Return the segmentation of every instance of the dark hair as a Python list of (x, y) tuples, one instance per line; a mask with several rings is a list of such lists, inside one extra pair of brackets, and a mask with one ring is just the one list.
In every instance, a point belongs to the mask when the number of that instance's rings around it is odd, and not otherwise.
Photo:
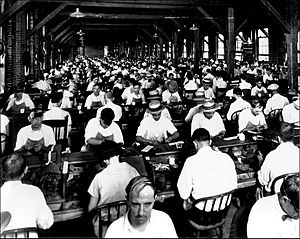
[(110, 140), (106, 140), (99, 146), (100, 158), (104, 160), (109, 159), (114, 156), (118, 156), (120, 154), (121, 150), (121, 144), (116, 143), (115, 141)]
[(26, 167), (26, 160), (23, 155), (22, 155), (18, 153), (14, 153), (4, 158), (2, 162), (2, 175), (4, 180), (8, 180), (15, 179), (19, 178), (24, 172)]
[(129, 200), (130, 196), (130, 195), (137, 186), (141, 186), (138, 191), (138, 195), (139, 194), (141, 190), (145, 188), (147, 186), (151, 186), (155, 194), (155, 189), (152, 183), (148, 177), (139, 175), (141, 176), (137, 176), (131, 179), (125, 189), (126, 193), (127, 200)]
[(293, 124), (288, 124), (290, 123), (283, 122), (281, 125), (279, 135), (283, 142), (292, 141), (293, 141), (294, 133), (294, 128)]
[(101, 112), (101, 119), (103, 120), (106, 125), (110, 125), (112, 122), (115, 116), (114, 111), (110, 108), (104, 108)]
[(101, 87), (99, 83), (97, 83), (92, 86), (94, 87), (98, 86), (101, 90)]
[(241, 97), (242, 93), (242, 90), (240, 88), (236, 87), (237, 88), (233, 88), (233, 94), (240, 95)]
[(204, 128), (199, 128), (197, 129), (193, 132), (192, 139), (200, 142), (203, 141), (209, 141), (210, 139), (210, 135), (208, 131)]
[(300, 180), (299, 175), (291, 175), (284, 179), (284, 180), (280, 188), (280, 192), (284, 195), (282, 196), (287, 196), (291, 201), (291, 202), (298, 211), (299, 211), (299, 182)]
[(255, 108), (258, 104), (262, 106), (262, 104), (261, 100), (260, 100), (256, 98), (254, 98), (251, 102), (250, 100), (250, 104), (252, 108)]
[(58, 103), (63, 97), (63, 93), (61, 92), (53, 92), (51, 95), (51, 99), (52, 103)]
[(136, 81), (134, 82), (133, 83), (133, 88), (135, 86), (139, 86), (140, 88), (141, 84), (141, 83), (137, 81)]

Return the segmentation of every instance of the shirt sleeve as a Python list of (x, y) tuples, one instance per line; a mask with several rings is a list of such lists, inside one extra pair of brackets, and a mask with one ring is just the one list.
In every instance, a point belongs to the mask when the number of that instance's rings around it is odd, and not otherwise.
[(55, 136), (52, 128), (49, 126), (50, 127), (46, 127), (46, 131), (45, 133), (46, 139), (44, 140), (48, 143), (45, 143), (45, 146), (54, 145), (56, 144)]
[(215, 112), (216, 116), (217, 116), (216, 119), (216, 126), (218, 129), (218, 130), (217, 134), (221, 132), (222, 131), (226, 130), (224, 124), (224, 123), (219, 113)]
[[(147, 128), (144, 122), (146, 121), (142, 120), (139, 127), (138, 127), (136, 135), (137, 136), (145, 137)], [(149, 113), (149, 116), (145, 117), (145, 119), (148, 117), (152, 117)]]
[(192, 159), (188, 158), (184, 164), (184, 165), (178, 179), (177, 186), (179, 194), (182, 199), (186, 199), (190, 196), (192, 189), (192, 174), (190, 171), (191, 166), (190, 161)]
[(114, 141), (117, 143), (124, 143), (122, 132), (120, 128), (117, 124), (113, 122), (114, 126)]
[(37, 220), (36, 222), (38, 227), (42, 229), (47, 229), (51, 227), (54, 222), (54, 219), (52, 211), (50, 209), (46, 203), (43, 193), (37, 188), (37, 195), (36, 199), (38, 199), (40, 200), (37, 200), (36, 205), (38, 208), (38, 215)]
[(95, 127), (93, 123), (93, 119), (89, 120), (89, 121), (85, 129), (85, 141), (89, 140), (91, 138), (95, 138), (98, 132), (99, 131), (95, 130)]
[[(264, 186), (268, 186), (269, 183), (271, 179), (270, 170), (269, 160), (270, 158), (270, 154), (268, 154), (265, 159), (262, 165), (260, 170), (258, 171), (257, 176), (258, 174), (258, 179), (261, 185)], [(267, 190), (267, 187), (266, 188)]]
[(172, 121), (166, 118), (167, 123), (168, 121), (167, 128), (167, 132), (171, 134), (174, 134), (177, 130), (177, 129), (172, 122)]
[(15, 144), (15, 149), (14, 149), (15, 151), (20, 149), (21, 147), (25, 145), (27, 139), (26, 135), (24, 131), (25, 128), (21, 128), (18, 133), (17, 135), (16, 146)]
[(192, 119), (191, 126), (191, 136), (195, 130), (201, 127), (200, 119), (199, 114), (195, 114)]
[(92, 101), (90, 96), (88, 96), (85, 103), (85, 107), (88, 109), (92, 108), (91, 107), (91, 105)]
[(238, 122), (239, 128), (239, 132), (244, 129), (245, 129), (245, 128), (247, 125), (249, 121), (248, 117), (247, 119), (247, 115), (246, 111), (242, 111), (239, 116)]
[(264, 110), (264, 114), (267, 115), (271, 112), (271, 102), (270, 101), (272, 100), (268, 99)]
[(260, 115), (260, 125), (266, 125), (267, 124), (265, 118), (264, 114), (261, 112)]
[(101, 186), (101, 180), (98, 180), (99, 175), (97, 174), (92, 181), (88, 189), (88, 192), (92, 197), (99, 198)]
[(231, 104), (227, 113), (227, 120), (231, 120), (231, 117), (234, 112), (233, 111), (233, 105)]
[(33, 102), (29, 97), (25, 99), (25, 101), (26, 105), (30, 108), (28, 109), (33, 109), (35, 107)]

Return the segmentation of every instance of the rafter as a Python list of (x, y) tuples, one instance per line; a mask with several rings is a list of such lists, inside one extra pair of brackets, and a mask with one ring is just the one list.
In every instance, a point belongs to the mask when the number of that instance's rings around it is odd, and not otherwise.
[(171, 41), (171, 39), (162, 28), (156, 25), (153, 26), (160, 32), (161, 36), (162, 35), (169, 41)]
[(260, 0), (261, 3), (268, 9), (270, 13), (272, 13), (277, 20), (280, 24), (285, 30), (288, 33), (290, 33), (291, 29), (290, 25), (286, 22), (279, 12), (275, 9), (269, 1), (265, 0)]
[(204, 15), (214, 26), (216, 26), (220, 33), (224, 34), (224, 29), (213, 19), (214, 18), (210, 16), (202, 7), (198, 6), (199, 7), (196, 7), (198, 11)]
[(65, 24), (70, 20), (68, 19), (65, 20), (61, 22), (54, 28), (53, 29), (53, 33), (54, 33)]
[(3, 23), (13, 15), (17, 12), (29, 2), (31, 1), (29, 0), (19, 0), (17, 1), (10, 7), (2, 13), (1, 12), (0, 19), (0, 25), (1, 27)]
[(54, 42), (55, 42), (59, 39), (67, 32), (71, 29), (72, 25), (69, 26), (59, 34), (55, 37)]
[(28, 37), (29, 37), (33, 34), (39, 30), (47, 23), (52, 19), (60, 12), (66, 7), (67, 7), (67, 4), (65, 3), (60, 4), (54, 11), (53, 11), (42, 20), (31, 30), (27, 36)]

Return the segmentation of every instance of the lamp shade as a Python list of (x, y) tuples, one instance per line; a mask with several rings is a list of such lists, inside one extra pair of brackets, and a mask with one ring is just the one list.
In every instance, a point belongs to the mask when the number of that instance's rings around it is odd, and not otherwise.
[(199, 29), (194, 23), (191, 28), (190, 26), (190, 30), (195, 31)]
[(76, 8), (76, 11), (70, 14), (70, 17), (78, 18), (82, 18), (86, 15), (78, 10), (80, 9), (78, 8)]

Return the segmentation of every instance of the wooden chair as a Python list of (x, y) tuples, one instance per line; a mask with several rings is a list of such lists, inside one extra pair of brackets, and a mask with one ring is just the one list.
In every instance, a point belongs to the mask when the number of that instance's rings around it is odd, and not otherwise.
[(244, 89), (242, 90), (243, 96), (243, 97), (246, 101), (247, 100), (251, 99), (251, 89)]
[(235, 111), (231, 116), (231, 121), (234, 122), (238, 122), (238, 119), (239, 115), (243, 109), (241, 110)]
[(0, 133), (0, 140), (1, 138), (0, 147), (0, 154), (1, 156), (6, 154), (7, 150), (6, 149), (8, 145), (7, 146), (8, 140), (8, 135), (3, 133)]
[(53, 128), (54, 133), (56, 142), (57, 144), (61, 144), (64, 146), (62, 147), (67, 147), (68, 143), (68, 137), (67, 133), (68, 127), (68, 116), (65, 116), (65, 119), (55, 120), (43, 120), (43, 124), (47, 125)]
[(288, 176), (292, 176), (294, 175), (298, 177), (299, 177), (299, 172), (294, 172), (296, 173), (287, 173), (276, 177), (272, 182), (270, 189), (271, 189), (271, 193), (272, 195), (275, 194), (280, 191), (280, 187), (284, 179), (288, 177)]
[(11, 219), (11, 213), (7, 211), (2, 211), (1, 214), (1, 219), (0, 223), (1, 223), (0, 233), (2, 233), (5, 229), (9, 223)]
[(96, 233), (98, 237), (104, 238), (105, 235), (108, 227), (110, 224), (122, 216), (126, 213), (128, 208), (128, 204), (126, 200), (121, 200), (123, 201), (120, 201), (104, 204), (96, 208), (90, 212), (91, 219), (92, 217), (93, 219), (95, 215), (98, 215), (99, 227), (98, 233)]
[(28, 227), (26, 228), (21, 228), (9, 230), (3, 231), (0, 235), (1, 238), (28, 238), (37, 237), (38, 235), (38, 228), (36, 227)]
[(269, 126), (269, 127), (274, 128), (278, 128), (280, 125), (282, 121), (283, 123), (282, 109), (275, 109), (271, 111), (266, 117), (266, 121)]
[(197, 204), (202, 203), (203, 207), (203, 210), (196, 208), (200, 213), (196, 216), (196, 220), (190, 217), (189, 216), (188, 221), (191, 225), (191, 226), (197, 230), (197, 239), (200, 235), (201, 231), (210, 231), (215, 230), (216, 234), (219, 238), (223, 238), (223, 226), (225, 222), (232, 199), (232, 194), (236, 191), (235, 189), (228, 192), (213, 196), (198, 199), (193, 202), (194, 209)]

